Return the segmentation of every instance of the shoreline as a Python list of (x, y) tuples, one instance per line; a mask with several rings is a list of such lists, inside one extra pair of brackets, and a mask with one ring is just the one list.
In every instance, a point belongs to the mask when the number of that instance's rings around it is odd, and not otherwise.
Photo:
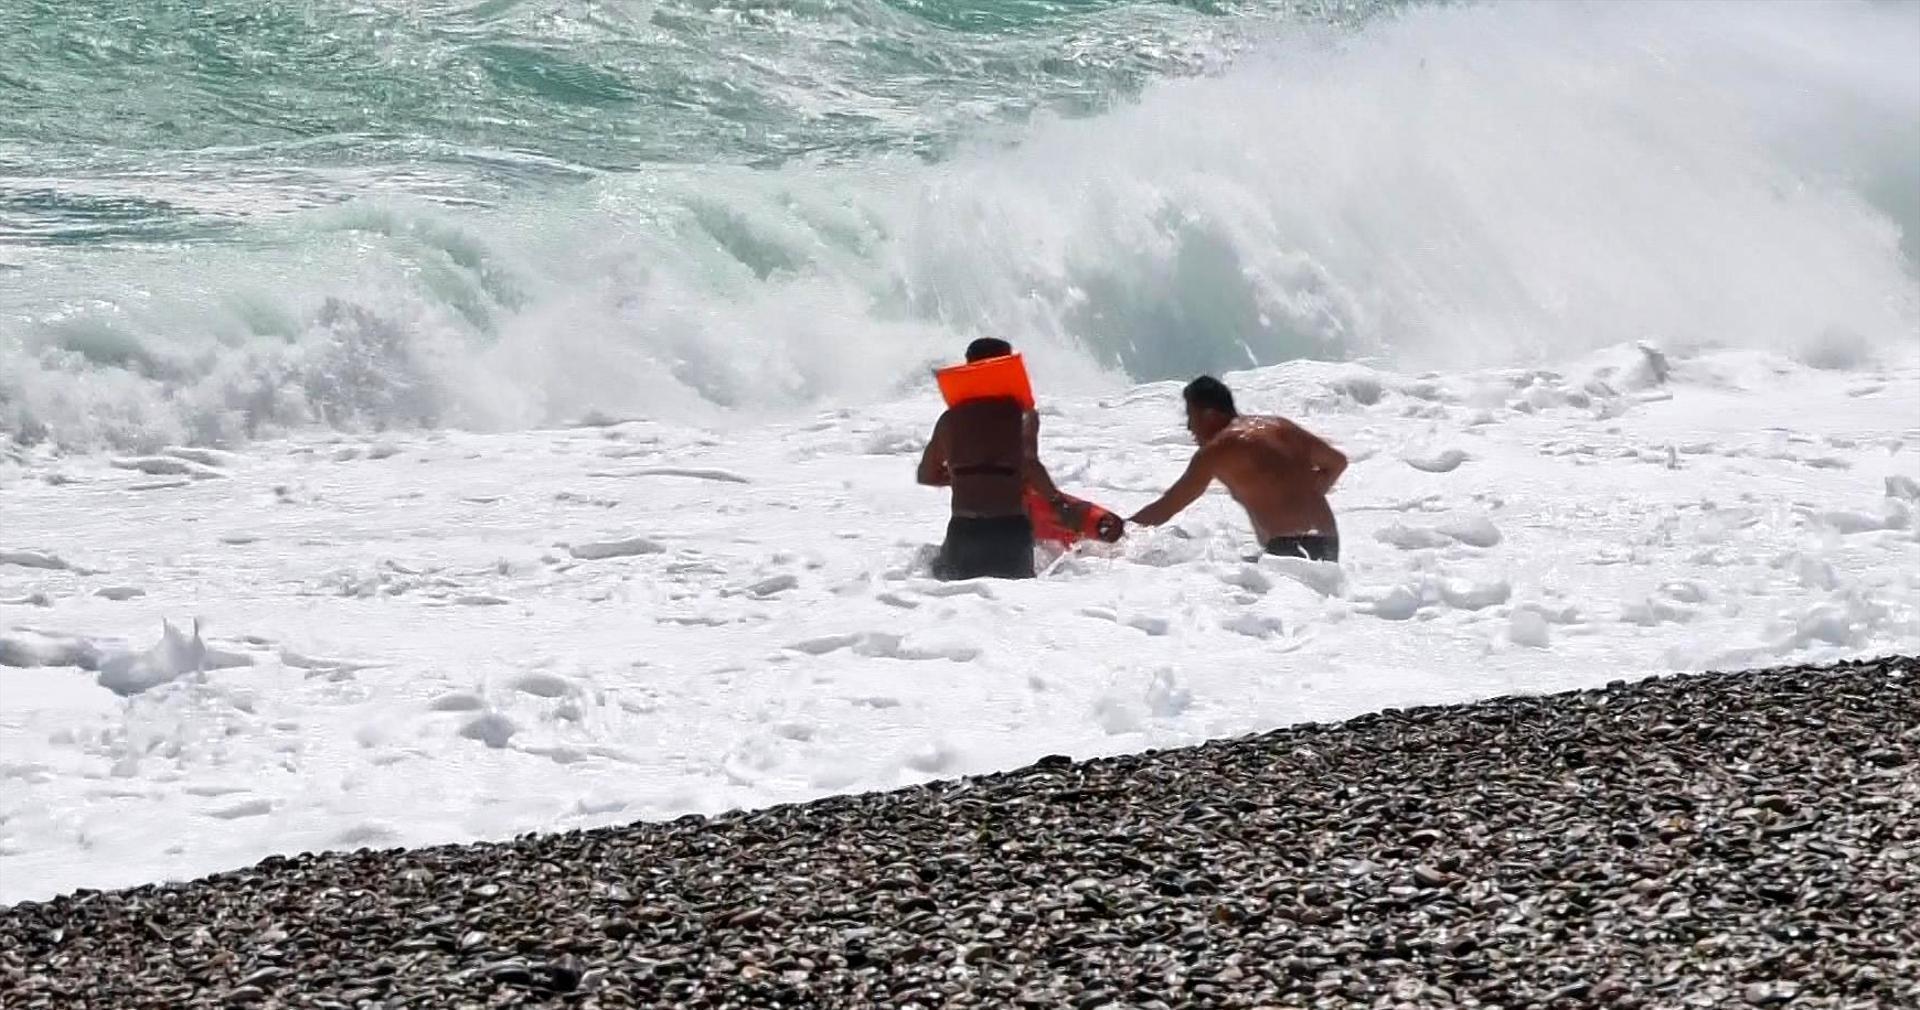
[(281, 1006), (1286, 1006), (1693, 1005), (1893, 1006), (1920, 999), (1920, 889), (1906, 882), (1920, 862), (1920, 658), (1892, 657), (1824, 666), (1650, 678), (1588, 690), (1383, 712), (1184, 748), (1075, 762), (1055, 757), (1006, 773), (721, 815), (463, 845), (281, 857), (200, 880), (0, 906), (0, 1002), (10, 1007)]

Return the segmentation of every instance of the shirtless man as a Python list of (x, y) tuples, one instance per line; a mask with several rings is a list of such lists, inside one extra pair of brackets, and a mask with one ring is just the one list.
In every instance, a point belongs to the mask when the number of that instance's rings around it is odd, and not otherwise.
[(1255, 532), (1268, 553), (1324, 561), (1339, 561), (1338, 531), (1326, 495), (1349, 464), (1345, 456), (1317, 437), (1284, 418), (1239, 415), (1229, 389), (1217, 379), (1203, 375), (1183, 389), (1188, 428), (1200, 447), (1182, 477), (1159, 499), (1131, 518), (1130, 522), (1150, 526), (1164, 524), (1201, 496), (1214, 479), (1218, 479), (1247, 511)]
[[(1058, 492), (1037, 455), (1037, 416), (1012, 398), (967, 401), (947, 410), (938, 420), (918, 467), (917, 479), (922, 485), (951, 487), (953, 513), (933, 574), (942, 579), (1034, 577), (1034, 529), (1023, 502), (1028, 484), (1050, 497)], [(969, 363), (1013, 353), (1006, 340), (982, 338), (970, 343), (965, 357)]]

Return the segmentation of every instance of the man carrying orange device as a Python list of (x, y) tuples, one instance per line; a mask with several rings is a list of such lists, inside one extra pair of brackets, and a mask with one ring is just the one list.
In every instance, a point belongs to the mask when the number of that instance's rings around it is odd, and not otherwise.
[(1086, 537), (1117, 541), (1125, 527), (1115, 514), (1059, 492), (1037, 455), (1038, 421), (1025, 365), (1004, 339), (981, 338), (968, 345), (965, 364), (935, 373), (949, 408), (939, 419), (918, 466), (919, 483), (952, 488), (952, 518), (933, 572), (937, 578), (1033, 578), (1035, 537), (1064, 544)]

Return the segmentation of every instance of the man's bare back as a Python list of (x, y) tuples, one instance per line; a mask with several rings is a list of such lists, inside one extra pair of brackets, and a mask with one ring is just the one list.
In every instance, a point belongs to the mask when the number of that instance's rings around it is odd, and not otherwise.
[(1241, 416), (1218, 434), (1196, 456), (1205, 457), (1213, 475), (1246, 510), (1262, 545), (1277, 537), (1310, 535), (1337, 536), (1337, 526), (1326, 496), (1346, 461), (1330, 446), (1290, 421), (1277, 417)]
[[(943, 579), (986, 577), (1033, 578), (1035, 527), (1025, 502), (1030, 490), (1051, 499), (1059, 494), (1038, 456), (1038, 419), (1029, 401), (1008, 395), (964, 400), (941, 414), (917, 467), (917, 480), (924, 485), (951, 488), (952, 515), (945, 540), (932, 564), (932, 574)], [(967, 362), (976, 363), (1013, 355), (1011, 345), (997, 338), (979, 338), (968, 344)]]
[(1239, 415), (1224, 384), (1204, 376), (1185, 390), (1188, 429), (1200, 446), (1184, 474), (1161, 498), (1140, 511), (1129, 521), (1145, 525), (1164, 524), (1201, 496), (1214, 479), (1219, 479), (1246, 511), (1261, 544), (1273, 553), (1296, 553), (1318, 560), (1338, 560), (1338, 529), (1326, 496), (1347, 466), (1347, 458), (1323, 440), (1283, 417)]
[(937, 422), (917, 471), (920, 484), (951, 487), (953, 515), (964, 517), (1025, 516), (1025, 490), (1030, 486), (1051, 497), (1057, 491), (1037, 455), (1038, 416), (1009, 401), (973, 401), (946, 410)]

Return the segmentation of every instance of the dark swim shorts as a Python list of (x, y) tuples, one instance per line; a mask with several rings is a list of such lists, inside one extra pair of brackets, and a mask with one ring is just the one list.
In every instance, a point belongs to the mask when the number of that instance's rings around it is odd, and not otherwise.
[(1274, 538), (1265, 546), (1268, 554), (1287, 557), (1301, 557), (1315, 561), (1337, 562), (1339, 558), (1339, 542), (1337, 536), (1315, 535), (1283, 536)]
[(1012, 579), (1035, 578), (1033, 528), (1029, 518), (1023, 514), (1015, 516), (987, 517), (955, 517), (950, 520), (944, 544), (933, 566), (934, 577), (944, 580), (953, 580), (986, 577)]

